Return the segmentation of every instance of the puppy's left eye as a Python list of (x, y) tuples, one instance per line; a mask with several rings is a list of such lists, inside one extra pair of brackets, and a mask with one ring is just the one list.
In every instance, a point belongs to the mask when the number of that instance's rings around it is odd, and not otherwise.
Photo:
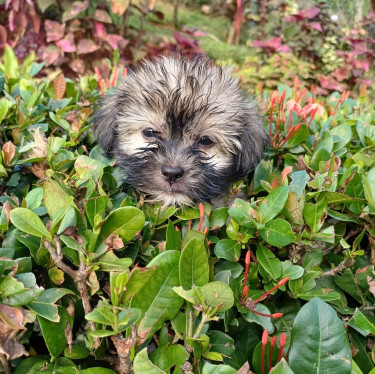
[(143, 135), (147, 138), (158, 138), (160, 137), (159, 132), (154, 130), (155, 129), (149, 128), (147, 128), (143, 130)]
[(203, 136), (203, 138), (202, 136), (198, 142), (199, 145), (206, 146), (210, 146), (214, 144), (214, 142), (211, 138), (207, 136)]

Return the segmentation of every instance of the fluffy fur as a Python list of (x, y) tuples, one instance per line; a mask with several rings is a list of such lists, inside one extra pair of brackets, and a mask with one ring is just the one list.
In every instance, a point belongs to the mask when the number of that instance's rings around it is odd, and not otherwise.
[[(94, 126), (98, 142), (108, 155), (114, 156), (127, 175), (127, 182), (141, 191), (147, 193), (152, 201), (160, 201), (164, 205), (177, 205), (190, 204), (196, 201), (208, 201), (225, 193), (231, 182), (245, 177), (260, 161), (266, 141), (257, 104), (249, 99), (239, 88), (238, 81), (231, 76), (229, 69), (216, 66), (202, 57), (191, 60), (180, 57), (167, 58), (161, 57), (151, 61), (146, 61), (128, 73), (115, 92), (104, 97), (99, 108), (94, 115)], [(183, 175), (175, 181), (168, 180), (162, 172), (162, 167), (183, 168)], [(143, 132), (149, 128), (158, 136), (150, 137)], [(208, 137), (213, 144), (206, 145)]]

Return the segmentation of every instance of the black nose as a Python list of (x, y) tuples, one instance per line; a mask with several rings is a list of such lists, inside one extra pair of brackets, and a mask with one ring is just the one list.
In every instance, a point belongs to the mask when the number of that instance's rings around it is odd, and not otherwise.
[(179, 179), (183, 176), (184, 172), (184, 170), (180, 167), (179, 166), (175, 167), (164, 165), (161, 168), (161, 172), (163, 176), (164, 179), (170, 183), (176, 182)]

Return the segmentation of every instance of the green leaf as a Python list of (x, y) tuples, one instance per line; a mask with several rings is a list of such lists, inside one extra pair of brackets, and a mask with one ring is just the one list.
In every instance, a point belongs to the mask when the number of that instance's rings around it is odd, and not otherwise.
[(289, 363), (292, 370), (297, 373), (311, 374), (316, 373), (331, 373), (350, 374), (351, 370), (351, 354), (350, 345), (343, 321), (338, 318), (334, 309), (317, 297), (303, 306), (298, 313), (292, 327), (291, 342), (289, 354)]
[(11, 104), (6, 98), (2, 98), (1, 100), (0, 98), (0, 124), (4, 119), (7, 114), (8, 110), (11, 105)]
[(287, 201), (283, 209), (282, 214), (292, 223), (298, 225), (303, 225), (304, 223), (302, 213), (302, 208), (301, 204), (298, 200), (297, 194), (294, 192), (289, 192)]
[(231, 239), (223, 239), (218, 242), (215, 246), (214, 250), (215, 254), (218, 258), (223, 258), (231, 262), (235, 262), (239, 260), (241, 253), (241, 244), (238, 242)]
[(158, 374), (162, 373), (166, 374), (166, 372), (162, 370), (151, 362), (148, 357), (147, 354), (147, 348), (145, 348), (137, 354), (134, 359), (133, 367), (134, 371), (134, 374), (143, 374), (147, 373), (152, 374)]
[(67, 132), (71, 131), (70, 130), (70, 126), (69, 122), (64, 119), (63, 119), (59, 117), (54, 113), (53, 112), (49, 112), (49, 115), (52, 120), (63, 129)]
[(230, 215), (236, 223), (249, 227), (253, 227), (256, 222), (252, 216), (252, 212), (254, 211), (251, 207), (250, 203), (240, 199), (236, 199), (229, 210)]
[(200, 288), (200, 289), (205, 301), (205, 303), (209, 308), (213, 309), (219, 306), (219, 304), (222, 304), (220, 308), (220, 313), (232, 307), (234, 302), (233, 292), (229, 286), (223, 282), (218, 281), (214, 281), (206, 284)]
[(67, 206), (67, 205), (70, 200), (70, 196), (62, 189), (58, 183), (52, 180), (46, 180), (43, 184), (44, 203), (47, 211), (51, 219), (54, 219), (57, 214), (59, 210)]
[(237, 372), (236, 370), (231, 367), (227, 365), (215, 365), (208, 362), (206, 362), (203, 367), (203, 369), (202, 374), (236, 374)]
[(179, 344), (175, 344), (168, 346), (160, 344), (159, 348), (152, 352), (150, 357), (153, 363), (157, 365), (161, 369), (167, 371), (175, 366), (179, 368), (180, 367), (185, 364), (186, 360), (190, 357), (186, 350), (183, 346)]
[(66, 347), (67, 343), (65, 332), (66, 326), (68, 322), (69, 317), (67, 311), (60, 306), (58, 311), (60, 318), (59, 322), (57, 323), (52, 322), (38, 315), (38, 320), (44, 340), (47, 346), (48, 350), (52, 357), (57, 357), (63, 352)]
[(322, 191), (319, 195), (319, 201), (323, 199), (325, 199), (328, 205), (329, 204), (341, 204), (339, 203), (346, 204), (361, 204), (366, 203), (365, 199), (356, 198), (337, 192), (326, 191)]
[(157, 269), (156, 267), (152, 268), (142, 268), (134, 267), (131, 271), (122, 302), (125, 303), (129, 300), (141, 290), (153, 276), (153, 275)]
[(280, 362), (272, 369), (271, 373), (274, 374), (294, 374), (287, 362), (286, 362), (284, 358), (282, 358)]
[(29, 304), (28, 303), (28, 307), (40, 316), (50, 321), (55, 322), (59, 322), (60, 318), (58, 312), (58, 307), (54, 303), (61, 298), (67, 294), (74, 294), (73, 292), (67, 289), (61, 288), (50, 288), (45, 290), (39, 298)]
[(19, 74), (19, 67), (17, 58), (14, 52), (11, 47), (7, 44), (5, 44), (4, 53), (4, 64), (6, 75), (9, 78), (17, 78)]
[(94, 221), (95, 217), (97, 214), (102, 215), (103, 211), (104, 213), (109, 199), (108, 196), (97, 196), (92, 198), (88, 199), (87, 203), (85, 207), (86, 214), (92, 227), (96, 226), (95, 225)]
[(282, 273), (281, 278), (289, 277), (290, 280), (293, 280), (298, 279), (302, 277), (304, 273), (304, 268), (300, 267), (302, 266), (294, 265), (291, 261), (287, 260), (283, 262), (282, 263)]
[(103, 173), (104, 168), (107, 167), (107, 164), (84, 155), (77, 156), (74, 166), (76, 171), (79, 178), (77, 182), (78, 185), (88, 180), (93, 180), (95, 181), (99, 180)]
[(372, 168), (367, 174), (366, 176), (362, 176), (365, 195), (368, 202), (372, 209), (375, 211), (375, 168)]
[(142, 318), (139, 327), (139, 335), (145, 338), (151, 335), (163, 325), (164, 321), (172, 319), (177, 313), (183, 303), (183, 299), (173, 291), (173, 287), (180, 285), (179, 276), (179, 267), (180, 253), (176, 251), (167, 251), (160, 254), (151, 261), (148, 265), (149, 267), (156, 266), (158, 267), (154, 274), (149, 280), (133, 298), (131, 302), (131, 307), (137, 308), (142, 311)]
[(264, 229), (261, 229), (259, 232), (261, 236), (267, 243), (278, 247), (282, 247), (288, 245), (297, 239), (296, 238), (289, 223), (283, 219), (274, 219), (266, 224)]
[(166, 233), (166, 250), (180, 250), (181, 246), (181, 232), (176, 230), (175, 229), (173, 224), (172, 221), (169, 221)]
[(333, 152), (336, 152), (342, 149), (345, 145), (349, 143), (352, 137), (352, 130), (350, 125), (346, 124), (342, 124), (331, 129), (331, 135), (335, 136), (334, 137), (334, 143)]
[(288, 141), (286, 146), (289, 148), (293, 148), (297, 146), (306, 140), (308, 136), (309, 132), (309, 130), (305, 124), (303, 124), (299, 127), (301, 128), (295, 133), (294, 133)]
[(306, 171), (304, 170), (300, 170), (302, 171), (297, 171), (290, 174), (292, 181), (289, 186), (289, 191), (291, 192), (295, 192), (297, 195), (298, 200), (302, 195), (308, 182), (309, 182), (310, 178)]
[(209, 282), (209, 261), (206, 248), (205, 247), (204, 242), (196, 238), (192, 238), (184, 247), (180, 257), (179, 266), (179, 271), (180, 283), (182, 287), (186, 290), (190, 290), (194, 286), (202, 286)]
[(311, 228), (314, 233), (320, 230), (324, 222), (324, 220), (322, 220), (324, 212), (325, 212), (327, 208), (327, 203), (324, 201), (326, 200), (322, 200), (318, 202), (313, 204), (314, 203), (306, 203), (304, 206), (303, 210), (303, 214), (306, 224)]
[(80, 345), (76, 344), (72, 346), (71, 345), (70, 350), (68, 346), (64, 351), (64, 355), (69, 358), (72, 359), (83, 359), (87, 358), (90, 354), (89, 350), (83, 345)]
[(259, 210), (260, 222), (265, 224), (270, 221), (280, 213), (284, 206), (288, 197), (288, 193), (289, 189), (287, 186), (280, 186), (274, 190), (258, 204), (260, 204)]
[(103, 221), (101, 231), (101, 235), (104, 240), (111, 234), (118, 235), (126, 242), (127, 242), (134, 238), (134, 237), (138, 231), (142, 230), (145, 222), (145, 217), (142, 211), (134, 207), (129, 206), (125, 207), (119, 208), (111, 212), (111, 214)]
[(40, 218), (32, 211), (28, 209), (24, 208), (16, 208), (10, 211), (10, 218), (13, 224), (20, 230), (24, 232), (41, 238), (44, 236), (50, 239), (52, 239), (51, 235), (44, 225)]
[(226, 356), (230, 357), (234, 351), (235, 350), (234, 345), (234, 339), (228, 335), (221, 331), (215, 330), (211, 330), (208, 334), (208, 335), (210, 339), (210, 351), (217, 352)]
[(375, 335), (375, 321), (374, 317), (370, 315), (366, 315), (360, 311), (356, 310), (352, 318), (352, 319), (349, 320), (348, 324), (353, 327), (358, 328), (366, 333), (364, 336), (371, 334)]
[(273, 252), (272, 252), (266, 247), (262, 245), (258, 245), (256, 253), (256, 256), (260, 264), (263, 268), (271, 277), (271, 278), (275, 280), (280, 278), (282, 273), (282, 264), (280, 261)]
[(80, 371), (80, 374), (116, 374), (116, 372), (110, 369), (99, 367), (94, 367), (86, 369)]
[[(263, 327), (263, 329), (267, 329), (269, 332), (273, 332), (274, 328), (270, 317), (267, 317), (259, 315), (255, 313), (250, 310), (249, 309), (246, 313), (242, 312), (242, 316), (246, 321), (251, 323), (254, 322), (259, 325)], [(259, 303), (255, 305), (255, 310), (263, 314), (271, 314), (270, 310), (264, 305)]]
[(222, 207), (220, 208), (214, 209), (211, 213), (209, 217), (209, 225), (210, 229), (216, 229), (221, 227), (224, 226), (228, 218), (228, 208), (226, 207)]

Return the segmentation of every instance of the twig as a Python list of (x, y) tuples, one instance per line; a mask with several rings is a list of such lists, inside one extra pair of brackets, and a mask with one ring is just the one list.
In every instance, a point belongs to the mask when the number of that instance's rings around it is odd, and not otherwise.
[(334, 276), (338, 273), (345, 270), (347, 268), (351, 266), (354, 262), (354, 260), (352, 259), (347, 259), (343, 261), (338, 265), (338, 266), (328, 271), (322, 273), (322, 276)]
[(6, 354), (0, 354), (0, 361), (3, 367), (4, 371), (5, 374), (11, 374), (11, 369), (9, 365), (9, 363), (5, 355)]
[(116, 366), (116, 370), (121, 374), (133, 374), (132, 364), (130, 358), (131, 349), (136, 345), (137, 337), (137, 331), (136, 326), (137, 325), (133, 324), (131, 334), (129, 338), (123, 338), (122, 333), (111, 337), (111, 341), (112, 340), (116, 348), (118, 356), (118, 360)]
[[(80, 294), (85, 315), (89, 314), (92, 311), (89, 298), (87, 285), (86, 281), (91, 271), (89, 268), (88, 269), (81, 258), (80, 260), (80, 265), (78, 270), (73, 270), (67, 265), (63, 262), (63, 257), (61, 251), (61, 243), (60, 239), (56, 234), (55, 239), (56, 253), (48, 241), (45, 241), (44, 244), (56, 265), (60, 269), (71, 277), (75, 283), (76, 287)], [(96, 331), (96, 327), (94, 321), (88, 321), (88, 324), (91, 331)], [(93, 339), (95, 348), (99, 347), (100, 343), (100, 339), (96, 337)]]

